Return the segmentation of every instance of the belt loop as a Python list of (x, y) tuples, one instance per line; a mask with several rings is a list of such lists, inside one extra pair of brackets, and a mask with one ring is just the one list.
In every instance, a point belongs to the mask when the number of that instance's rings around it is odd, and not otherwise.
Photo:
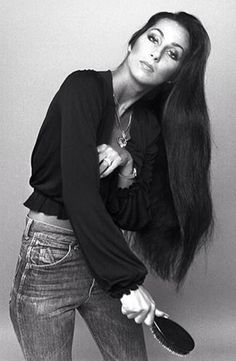
[(31, 226), (33, 225), (34, 221), (31, 217), (30, 219), (27, 215), (26, 220), (26, 224), (24, 232), (24, 236), (27, 238), (29, 238), (29, 234)]

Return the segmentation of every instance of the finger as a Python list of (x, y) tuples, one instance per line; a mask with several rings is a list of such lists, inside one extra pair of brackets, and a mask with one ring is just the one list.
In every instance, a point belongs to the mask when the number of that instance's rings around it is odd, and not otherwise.
[(158, 317), (162, 317), (169, 318), (170, 316), (166, 313), (157, 309), (155, 309), (155, 315)]
[(116, 159), (112, 162), (111, 166), (106, 168), (104, 172), (103, 171), (101, 178), (102, 176), (102, 178), (107, 176), (113, 172), (119, 165), (119, 159)]
[(138, 323), (142, 323), (144, 321), (151, 309), (151, 304), (146, 304), (146, 305), (142, 307), (142, 308), (137, 316), (136, 318), (135, 316), (135, 322)]
[(125, 315), (130, 312), (128, 310), (126, 307), (122, 306), (121, 308), (121, 312), (124, 316)]
[(141, 309), (141, 311), (137, 311), (131, 310), (128, 308), (124, 306), (122, 306), (121, 309), (122, 314), (123, 314), (128, 317), (129, 315), (129, 318), (133, 318), (139, 315), (142, 311)]
[(109, 160), (110, 161), (111, 160), (112, 162), (113, 156), (107, 153), (107, 151), (103, 151), (98, 154), (99, 162), (100, 163), (104, 160), (108, 158), (108, 162), (106, 162), (110, 164)]
[(152, 302), (150, 310), (147, 314), (144, 320), (143, 321), (146, 325), (150, 327), (153, 323), (155, 314), (155, 304), (153, 303)]
[(100, 164), (99, 167), (100, 177), (108, 167), (108, 163), (107, 162), (103, 160)]
[(128, 319), (132, 319), (136, 317), (137, 317), (137, 313), (131, 312), (132, 313), (127, 313), (126, 315)]
[[(113, 161), (111, 159), (106, 156), (102, 161), (99, 166), (100, 174), (101, 175), (105, 176), (111, 173), (114, 169), (112, 166), (113, 165)], [(110, 171), (108, 171), (106, 170), (110, 169)], [(106, 171), (106, 175), (104, 172)]]
[(99, 169), (100, 177), (102, 177), (102, 175), (106, 169), (106, 165), (105, 167), (103, 163), (101, 163), (101, 166), (100, 164)]
[(108, 146), (106, 144), (102, 144), (98, 146), (97, 145), (97, 149), (98, 153), (103, 152), (107, 149)]
[[(135, 322), (138, 321), (137, 323), (142, 323), (142, 315), (143, 311), (139, 311), (141, 312), (131, 312), (127, 314), (126, 315), (127, 318), (130, 319), (135, 319)], [(139, 318), (140, 316), (141, 320), (139, 320)]]
[(98, 157), (99, 161), (99, 164), (103, 161), (106, 156), (104, 152), (100, 152), (102, 153), (99, 153)]
[(140, 323), (144, 322), (144, 321), (146, 318), (148, 311), (146, 310), (141, 310), (143, 311), (139, 313), (134, 319), (136, 323)]

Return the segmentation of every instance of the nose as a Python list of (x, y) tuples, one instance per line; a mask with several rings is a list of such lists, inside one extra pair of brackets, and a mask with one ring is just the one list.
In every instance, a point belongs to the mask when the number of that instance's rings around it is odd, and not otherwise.
[(153, 59), (155, 62), (159, 62), (161, 57), (162, 52), (160, 48), (153, 50), (150, 55)]

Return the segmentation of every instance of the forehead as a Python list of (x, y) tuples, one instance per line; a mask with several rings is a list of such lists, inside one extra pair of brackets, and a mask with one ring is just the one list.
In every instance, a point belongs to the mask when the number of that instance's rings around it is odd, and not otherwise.
[(169, 19), (162, 19), (158, 21), (150, 28), (147, 30), (149, 31), (152, 29), (160, 29), (163, 34), (166, 41), (177, 43), (183, 47), (185, 49), (187, 49), (189, 45), (189, 34), (187, 30), (181, 25), (177, 22), (173, 20)]

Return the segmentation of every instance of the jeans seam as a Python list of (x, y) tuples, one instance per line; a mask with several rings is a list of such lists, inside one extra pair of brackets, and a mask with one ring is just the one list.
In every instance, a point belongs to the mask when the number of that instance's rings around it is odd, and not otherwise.
[(20, 264), (22, 260), (22, 258), (20, 254), (18, 256), (17, 263), (14, 275), (12, 284), (10, 290), (10, 297), (9, 301), (11, 302), (12, 296), (13, 291), (17, 276), (18, 272), (19, 272)]
[[(25, 263), (26, 261), (25, 267), (22, 273), (21, 278), (19, 282), (19, 286), (17, 290), (16, 299), (16, 318), (18, 326), (20, 343), (24, 356), (26, 361), (32, 361), (29, 354), (28, 353), (22, 330), (22, 318), (19, 311), (19, 306), (23, 296), (22, 292), (24, 288), (24, 284), (29, 270), (34, 268), (32, 267), (31, 258), (32, 249), (35, 243), (36, 243), (36, 238), (34, 233), (33, 236), (31, 240), (28, 245), (25, 257)], [(71, 252), (72, 248), (71, 244), (69, 244), (69, 249), (67, 253), (63, 258), (63, 259), (68, 256)], [(58, 261), (56, 262), (61, 262), (62, 259)]]
[(21, 292), (23, 288), (26, 277), (27, 272), (30, 268), (30, 266), (27, 262), (26, 265), (21, 277), (21, 279), (19, 285), (19, 286), (16, 297), (16, 315), (19, 328), (19, 333), (20, 337), (21, 345), (25, 358), (28, 359), (27, 351), (26, 351), (24, 339), (22, 334), (22, 330), (21, 328), (22, 324), (21, 323), (21, 319), (19, 313), (19, 305), (21, 298)]
[(84, 302), (83, 303), (83, 304), (88, 302), (91, 296), (91, 294), (95, 284), (95, 278), (93, 278), (92, 281), (92, 283), (89, 289), (88, 295)]
[(30, 267), (31, 265), (30, 258), (32, 251), (33, 246), (35, 243), (35, 234), (33, 234), (33, 236), (30, 242), (28, 248), (27, 246), (26, 259), (27, 263), (29, 266)]
[(19, 304), (21, 300), (22, 296), (21, 292), (23, 288), (27, 273), (31, 267), (29, 260), (30, 260), (30, 256), (32, 248), (33, 243), (35, 242), (34, 236), (33, 234), (32, 240), (31, 240), (26, 253), (26, 264), (23, 272), (22, 273), (21, 280), (20, 280), (18, 289), (16, 297), (16, 314), (17, 320), (19, 327), (19, 332), (22, 350), (27, 361), (28, 357), (27, 352), (25, 345), (24, 336), (23, 338), (22, 330), (21, 318), (19, 312)]

